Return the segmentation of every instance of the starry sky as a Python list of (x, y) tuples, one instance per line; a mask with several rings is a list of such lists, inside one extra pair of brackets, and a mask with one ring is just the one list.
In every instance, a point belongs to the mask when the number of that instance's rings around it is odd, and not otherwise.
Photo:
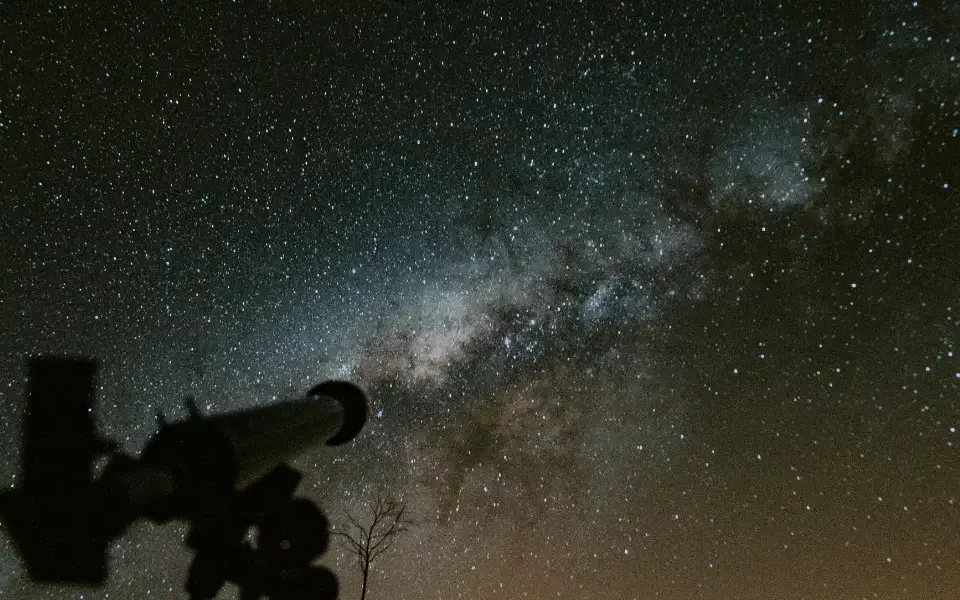
[[(500, 1), (441, 3), (372, 0), (361, 2), (151, 2), (108, 9), (93, 3), (5, 3), (0, 10), (0, 420), (4, 486), (16, 485), (26, 357), (35, 352), (99, 357), (98, 423), (134, 454), (156, 430), (156, 409), (178, 419), (187, 393), (209, 414), (268, 405), (330, 377), (356, 380), (373, 398), (371, 422), (354, 444), (309, 452), (294, 463), (306, 474), (299, 493), (318, 501), (337, 523), (377, 486), (405, 499), (417, 524), (374, 566), (369, 599), (755, 599), (954, 598), (960, 581), (960, 146), (960, 3), (933, 1), (824, 2)], [(8, 538), (0, 535), (0, 596), (27, 600), (178, 598), (191, 556), (181, 545), (184, 527), (139, 523), (112, 546), (110, 580), (103, 590), (40, 589), (27, 581)], [(356, 570), (345, 551), (334, 549), (323, 560), (341, 576), (342, 598), (359, 597)]]

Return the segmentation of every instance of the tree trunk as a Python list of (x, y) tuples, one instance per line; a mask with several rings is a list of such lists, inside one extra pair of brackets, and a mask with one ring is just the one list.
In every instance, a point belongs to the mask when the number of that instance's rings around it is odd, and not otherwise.
[(369, 563), (365, 563), (364, 566), (363, 573), (362, 588), (360, 600), (365, 600), (365, 597), (367, 586), (368, 581)]

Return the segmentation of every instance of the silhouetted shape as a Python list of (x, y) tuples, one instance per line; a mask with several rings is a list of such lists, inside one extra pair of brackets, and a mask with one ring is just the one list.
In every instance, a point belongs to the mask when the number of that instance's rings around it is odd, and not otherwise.
[[(333, 599), (337, 597), (337, 580), (326, 568), (310, 566), (312, 561), (326, 551), (329, 543), (329, 526), (325, 516), (313, 502), (291, 497), (302, 475), (289, 467), (281, 465), (257, 483), (233, 497), (215, 513), (194, 521), (186, 544), (197, 551), (186, 586), (193, 600), (213, 599), (227, 581), (234, 581), (241, 589), (241, 600), (253, 600), (265, 596), (274, 600)], [(255, 544), (250, 544), (245, 538), (251, 527), (255, 532)]]
[(350, 525), (342, 530), (335, 530), (334, 534), (342, 538), (344, 543), (355, 557), (362, 576), (362, 584), (360, 600), (365, 600), (368, 583), (369, 571), (372, 563), (391, 547), (397, 536), (407, 531), (412, 522), (405, 517), (406, 508), (405, 503), (384, 495), (382, 491), (378, 490), (367, 500), (367, 511), (369, 515), (369, 521), (363, 523), (351, 514), (346, 514)]
[[(346, 382), (326, 382), (312, 388), (304, 399), (228, 414), (204, 418), (193, 399), (187, 399), (188, 421), (170, 424), (159, 414), (160, 431), (149, 440), (139, 459), (119, 453), (116, 445), (97, 437), (93, 418), (96, 365), (95, 361), (45, 357), (31, 359), (28, 412), (23, 437), (23, 487), (0, 496), (0, 506), (32, 579), (39, 581), (101, 585), (106, 579), (106, 548), (136, 518), (145, 517), (160, 522), (179, 517), (191, 523), (187, 543), (196, 553), (186, 586), (192, 600), (212, 600), (228, 580), (240, 586), (242, 600), (266, 597), (276, 600), (336, 599), (337, 579), (326, 569), (309, 565), (328, 547), (329, 529), (326, 517), (314, 503), (292, 496), (302, 475), (283, 462), (320, 443), (336, 445), (350, 441), (363, 427), (367, 414), (367, 397), (358, 387)], [(99, 478), (94, 478), (94, 462), (102, 456), (109, 459)], [(255, 545), (246, 540), (251, 529), (256, 535)]]
[(28, 411), (23, 434), (22, 488), (2, 496), (2, 507), (9, 522), (9, 530), (25, 562), (31, 579), (43, 582), (68, 581), (85, 584), (101, 583), (106, 575), (106, 548), (109, 541), (99, 534), (92, 515), (95, 508), (90, 492), (90, 476), (100, 443), (96, 438), (92, 413), (96, 375), (96, 363), (86, 360), (63, 360), (39, 358), (29, 363)]

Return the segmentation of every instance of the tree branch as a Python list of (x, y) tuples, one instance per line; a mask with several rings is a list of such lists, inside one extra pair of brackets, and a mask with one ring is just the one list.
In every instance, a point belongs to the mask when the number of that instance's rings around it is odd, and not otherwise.
[(366, 574), (374, 561), (391, 548), (397, 536), (407, 531), (412, 523), (406, 516), (406, 504), (388, 496), (379, 488), (369, 495), (366, 505), (370, 518), (369, 524), (365, 525), (351, 513), (347, 512), (348, 527), (342, 530), (334, 530), (333, 534), (344, 540), (343, 544), (350, 553), (355, 556), (361, 573)]

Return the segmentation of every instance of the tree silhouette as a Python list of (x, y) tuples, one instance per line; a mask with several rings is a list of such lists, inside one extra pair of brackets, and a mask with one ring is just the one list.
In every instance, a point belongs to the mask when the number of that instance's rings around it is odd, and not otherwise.
[(355, 557), (362, 576), (362, 584), (360, 600), (365, 600), (368, 583), (368, 577), (371, 564), (391, 547), (397, 536), (407, 531), (412, 522), (406, 516), (406, 507), (405, 503), (384, 494), (380, 489), (371, 494), (366, 503), (366, 511), (369, 515), (369, 521), (362, 522), (348, 511), (347, 516), (349, 523), (347, 527), (333, 531), (334, 535), (343, 539), (345, 545)]

